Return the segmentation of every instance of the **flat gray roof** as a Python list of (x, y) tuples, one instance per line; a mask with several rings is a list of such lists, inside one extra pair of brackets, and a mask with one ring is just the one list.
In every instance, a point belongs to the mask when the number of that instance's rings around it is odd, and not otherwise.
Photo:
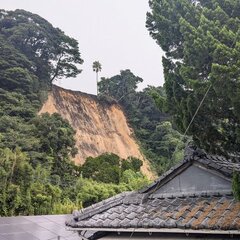
[(57, 239), (63, 240), (67, 239), (68, 240), (79, 240), (80, 238), (76, 232), (68, 231), (65, 226), (65, 221), (70, 219), (72, 215), (46, 215), (42, 216), (29, 216), (7, 217), (0, 217), (0, 240), (53, 240)]

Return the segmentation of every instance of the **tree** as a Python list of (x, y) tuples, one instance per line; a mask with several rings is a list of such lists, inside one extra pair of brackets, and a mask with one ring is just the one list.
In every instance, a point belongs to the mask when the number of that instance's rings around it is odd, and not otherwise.
[(240, 178), (239, 173), (235, 172), (233, 174), (232, 185), (233, 193), (235, 197), (239, 202), (240, 200)]
[(130, 94), (134, 94), (137, 88), (138, 83), (142, 82), (144, 80), (143, 79), (139, 77), (134, 75), (129, 69), (125, 70), (120, 71), (120, 75), (118, 75), (114, 76), (109, 79), (103, 77), (99, 83), (99, 92), (104, 95), (110, 96), (116, 100), (118, 102), (124, 101), (128, 98)]
[(54, 28), (49, 22), (37, 15), (23, 10), (7, 11), (1, 10), (0, 15), (0, 33), (17, 49), (23, 53), (33, 64), (31, 70), (39, 79), (47, 84), (51, 84), (55, 79), (65, 77), (74, 77), (81, 72), (78, 65), (83, 63), (83, 60), (81, 59), (77, 41), (76, 40), (65, 35), (64, 32), (57, 28)]
[(208, 94), (192, 124), (189, 129), (188, 134), (193, 136), (193, 139), (197, 145), (212, 153), (224, 154), (230, 156), (235, 156), (240, 154), (239, 148), (240, 140), (240, 93), (240, 64), (239, 60), (240, 54), (240, 20), (239, 16), (240, 6), (240, 2), (236, 0), (201, 0), (197, 1), (193, 0), (152, 0), (150, 3), (151, 12), (147, 14), (147, 27), (151, 35), (166, 53), (163, 59), (166, 92), (167, 96), (166, 101), (166, 106), (169, 112), (174, 117), (174, 121), (180, 131), (184, 132), (187, 128), (205, 94), (209, 90)]
[(120, 173), (120, 157), (114, 154), (110, 154), (106, 153), (99, 156), (95, 158), (91, 157), (87, 158), (85, 163), (82, 165), (83, 177), (90, 178), (94, 179), (92, 180), (108, 183), (119, 183)]
[[(30, 164), (27, 155), (21, 151), (18, 147), (14, 152), (9, 149), (5, 148), (6, 149), (0, 149), (0, 177), (1, 181), (0, 196), (0, 203), (1, 201), (0, 211), (1, 215), (15, 215), (21, 213), (31, 213), (31, 208), (27, 202), (27, 196), (30, 189), (33, 178), (33, 169)], [(26, 202), (24, 203), (24, 199)]]
[(90, 178), (94, 180), (95, 181), (106, 183), (110, 183), (119, 184), (121, 179), (121, 176), (125, 171), (130, 169), (136, 173), (140, 173), (140, 169), (142, 165), (142, 161), (141, 160), (134, 157), (129, 157), (126, 159), (120, 159), (120, 157), (112, 153), (106, 153), (94, 158), (92, 157), (88, 157), (85, 162), (82, 166), (81, 168), (82, 172), (82, 176), (85, 178)]
[[(51, 115), (46, 113), (33, 119), (32, 121), (35, 127), (36, 127), (34, 135), (38, 137), (39, 141), (38, 151), (42, 153), (42, 157), (45, 157), (45, 163), (43, 159), (35, 159), (35, 164), (39, 162), (42, 164), (46, 164), (46, 166), (51, 167), (51, 171), (52, 175), (61, 175), (62, 179), (61, 183), (66, 184), (74, 178), (73, 172), (75, 171), (74, 164), (70, 161), (70, 157), (74, 157), (77, 152), (75, 145), (75, 141), (74, 136), (75, 132), (66, 120), (63, 120), (59, 114), (55, 113)], [(47, 156), (43, 154), (47, 154)]]
[(92, 68), (93, 66), (93, 71), (96, 72), (96, 76), (97, 90), (97, 96), (98, 94), (98, 71), (99, 73), (102, 69), (102, 67), (99, 61), (95, 61), (94, 60), (93, 64)]

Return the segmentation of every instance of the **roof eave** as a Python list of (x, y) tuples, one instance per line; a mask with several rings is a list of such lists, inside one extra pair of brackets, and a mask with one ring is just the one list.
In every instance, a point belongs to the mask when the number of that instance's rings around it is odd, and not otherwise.
[(72, 231), (81, 231), (108, 232), (130, 232), (135, 233), (133, 232), (140, 233), (167, 233), (186, 234), (204, 234), (223, 235), (239, 235), (240, 237), (240, 230), (221, 230), (201, 229), (197, 230), (189, 229), (169, 228), (158, 228), (160, 229), (154, 228), (73, 228), (67, 227), (67, 230)]

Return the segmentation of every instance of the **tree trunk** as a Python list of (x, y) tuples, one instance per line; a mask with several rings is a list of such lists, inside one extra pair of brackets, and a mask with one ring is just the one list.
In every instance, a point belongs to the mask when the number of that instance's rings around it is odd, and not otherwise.
[(98, 95), (98, 71), (96, 71), (96, 77), (97, 89), (97, 97)]

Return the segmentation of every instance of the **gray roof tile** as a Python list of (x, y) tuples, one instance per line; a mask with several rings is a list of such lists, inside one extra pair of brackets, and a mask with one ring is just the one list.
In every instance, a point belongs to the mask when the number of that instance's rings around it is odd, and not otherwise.
[(111, 220), (110, 226), (114, 227), (119, 225), (121, 222), (122, 221), (117, 218), (115, 219), (112, 221)]
[(130, 220), (129, 227), (132, 228), (136, 228), (134, 227), (138, 226), (139, 220), (138, 218), (134, 218), (131, 222)]
[(169, 206), (164, 210), (161, 206), (161, 201), (159, 206), (150, 203), (157, 200), (149, 199), (145, 204), (139, 204), (139, 207), (133, 204), (127, 206), (123, 205), (113, 208), (112, 211), (121, 208), (123, 211), (119, 214), (117, 211), (112, 214), (104, 212), (90, 218), (75, 222), (75, 224), (68, 223), (73, 227), (77, 227), (81, 228), (89, 227), (99, 228), (103, 227), (118, 228), (143, 227), (141, 228), (152, 227), (157, 228), (161, 227), (174, 228), (178, 227), (196, 229), (239, 229), (240, 227), (239, 213), (240, 209), (240, 203), (235, 201), (232, 196), (231, 199), (224, 196), (203, 199), (202, 197), (194, 197), (194, 202), (192, 197), (179, 198), (174, 201), (167, 201), (167, 199), (161, 200), (165, 207), (168, 202)]
[(87, 208), (74, 213), (73, 220), (66, 223), (73, 228), (112, 228), (116, 229), (121, 228), (170, 228), (201, 229), (236, 230), (240, 229), (240, 203), (235, 201), (231, 192), (202, 192), (175, 194), (151, 194), (160, 186), (162, 181), (170, 178), (175, 171), (179, 171), (186, 168), (195, 162), (211, 170), (218, 171), (226, 177), (230, 178), (233, 170), (240, 171), (240, 164), (231, 162), (231, 161), (221, 157), (207, 155), (203, 151), (197, 152), (193, 154), (185, 157), (184, 161), (166, 173), (148, 187), (138, 192), (133, 192), (123, 193)]

